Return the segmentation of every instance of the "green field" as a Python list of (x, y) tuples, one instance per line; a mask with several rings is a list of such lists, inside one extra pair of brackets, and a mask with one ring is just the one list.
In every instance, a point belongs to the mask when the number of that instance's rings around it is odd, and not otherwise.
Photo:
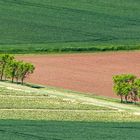
[(52, 140), (126, 140), (138, 140), (140, 136), (139, 130), (140, 128), (140, 123), (120, 123), (114, 122), (114, 123), (94, 122), (81, 122), (61, 121), (30, 121), (10, 120), (6, 121), (2, 120), (1, 122), (0, 120), (0, 136), (1, 140)]
[(140, 49), (140, 0), (109, 0), (105, 1), (101, 0), (77, 0), (79, 1), (71, 0), (43, 0), (37, 1), (39, 0), (0, 0), (0, 52), (17, 53), (22, 53), (61, 52), (69, 52), (96, 51), (117, 50), (121, 50)]
[(0, 139), (3, 140), (53, 140), (113, 140), (125, 140), (123, 139), (131, 140), (135, 140), (139, 139), (140, 135), (139, 130), (140, 120), (139, 118), (140, 114), (139, 107), (132, 105), (127, 105), (121, 104), (116, 101), (107, 100), (102, 97), (98, 98), (74, 92), (66, 91), (61, 90), (48, 87), (48, 88), (37, 89), (19, 85), (1, 82), (0, 83)]

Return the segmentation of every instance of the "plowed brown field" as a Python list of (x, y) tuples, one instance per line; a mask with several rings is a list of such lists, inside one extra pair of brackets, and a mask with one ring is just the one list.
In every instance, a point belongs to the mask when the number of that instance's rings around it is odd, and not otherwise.
[(105, 96), (116, 97), (113, 92), (112, 89), (113, 84), (112, 80), (112, 76), (118, 74), (127, 73), (131, 73), (140, 76), (140, 52), (121, 52), (115, 53), (109, 53), (87, 54), (78, 54), (56, 55), (48, 55), (26, 56), (18, 56), (18, 59), (31, 62), (35, 64), (36, 68), (34, 74), (30, 76), (27, 80), (29, 82), (57, 87), (60, 87), (66, 89), (88, 93)]

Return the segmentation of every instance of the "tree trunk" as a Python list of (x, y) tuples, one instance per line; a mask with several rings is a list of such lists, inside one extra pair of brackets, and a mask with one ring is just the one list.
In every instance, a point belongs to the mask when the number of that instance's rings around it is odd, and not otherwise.
[(0, 80), (4, 79), (3, 78), (4, 68), (3, 66), (1, 73)]
[(18, 78), (16, 78), (16, 82), (18, 83)]
[(123, 103), (123, 96), (119, 96), (121, 97), (121, 103)]
[(21, 83), (23, 86), (24, 82), (24, 78), (21, 79)]
[(129, 96), (125, 96), (125, 98), (126, 104), (128, 102), (127, 97)]
[(134, 100), (135, 106), (137, 102), (137, 95), (135, 93)]
[(12, 77), (12, 84), (14, 81), (14, 77)]

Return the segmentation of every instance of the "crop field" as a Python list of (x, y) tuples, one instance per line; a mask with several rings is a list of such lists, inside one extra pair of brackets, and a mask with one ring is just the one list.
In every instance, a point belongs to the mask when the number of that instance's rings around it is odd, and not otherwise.
[(30, 76), (27, 80), (28, 82), (40, 84), (48, 86), (60, 87), (61, 88), (87, 93), (110, 97), (115, 97), (116, 99), (116, 96), (113, 91), (113, 82), (112, 77), (115, 75), (124, 73), (131, 73), (140, 76), (140, 52), (123, 52), (115, 53), (117, 52), (113, 53), (104, 53), (90, 54), (86, 54), (52, 55), (39, 55), (17, 56), (18, 59), (33, 63), (36, 67), (34, 74)]
[(1, 140), (10, 140), (8, 139), (15, 140), (65, 140), (70, 140), (68, 139), (75, 140), (125, 140), (123, 139), (132, 140), (138, 140), (140, 136), (140, 135), (139, 131), (140, 127), (139, 128), (140, 123), (122, 123), (112, 122), (107, 123), (101, 122), (86, 122), (56, 121), (39, 121), (11, 120), (7, 121), (1, 120), (0, 123), (0, 137), (4, 139)]
[(108, 140), (113, 138), (115, 140), (121, 140), (125, 139), (129, 140), (137, 139), (140, 137), (139, 130), (140, 121), (139, 116), (139, 107), (131, 105), (121, 105), (117, 103), (110, 101), (106, 101), (103, 99), (99, 99), (93, 98), (79, 94), (67, 92), (63, 92), (55, 89), (48, 88), (38, 89), (7, 83), (0, 82), (0, 138), (3, 140), (41, 140), (70, 140), (68, 139), (77, 140), (83, 140), (87, 139), (92, 140)]
[(54, 52), (93, 51), (120, 50), (140, 49), (140, 0), (126, 0), (128, 1), (116, 0), (118, 1), (112, 0), (105, 1), (99, 0), (77, 0), (79, 1), (71, 0), (72, 1), (64, 0), (24, 0), (20, 1), (10, 0), (0, 0), (0, 52), (17, 53), (29, 53)]
[[(140, 6), (140, 0), (49, 0), (0, 0), (0, 54), (2, 54), (0, 57), (0, 140), (138, 140), (140, 137), (140, 104), (139, 100), (140, 80)], [(115, 91), (121, 96), (121, 104), (119, 97), (113, 92), (113, 76), (120, 75), (115, 82)]]

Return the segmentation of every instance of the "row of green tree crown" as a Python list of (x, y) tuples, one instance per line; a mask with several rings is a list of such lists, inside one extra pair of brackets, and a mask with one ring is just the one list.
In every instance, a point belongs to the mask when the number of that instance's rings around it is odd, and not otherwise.
[(23, 85), (25, 78), (26, 80), (27, 76), (33, 73), (35, 69), (35, 66), (33, 64), (22, 61), (20, 61), (16, 60), (14, 56), (7, 54), (1, 54), (0, 57), (0, 80), (11, 80), (12, 82), (16, 81), (14, 82), (21, 82)]
[(120, 74), (122, 75), (117, 75), (113, 77), (114, 85), (114, 90), (117, 95), (120, 96), (121, 100), (121, 103), (122, 101), (123, 103), (125, 98), (125, 102), (133, 102), (136, 103), (140, 98), (140, 79), (135, 76), (136, 75), (130, 74)]

